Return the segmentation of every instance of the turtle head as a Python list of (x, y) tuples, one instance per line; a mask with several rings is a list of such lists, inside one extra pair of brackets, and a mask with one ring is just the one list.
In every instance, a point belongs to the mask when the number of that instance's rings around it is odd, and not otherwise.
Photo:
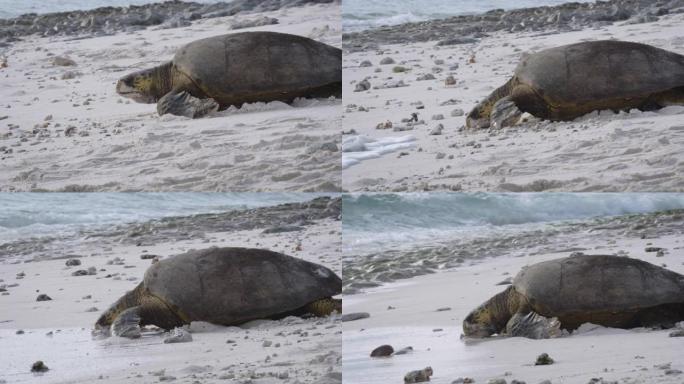
[(491, 336), (499, 331), (492, 322), (491, 319), (490, 308), (486, 307), (486, 303), (469, 313), (463, 322), (463, 334), (468, 337), (479, 338), (483, 338)]
[(503, 85), (496, 89), (469, 112), (466, 118), (466, 127), (470, 129), (474, 129), (489, 128), (491, 115), (494, 104), (499, 100), (510, 95), (515, 86), (518, 82), (517, 78), (513, 77)]
[(466, 127), (470, 129), (476, 129), (485, 128), (489, 127), (490, 123), (490, 118), (491, 106), (483, 105), (484, 104), (479, 104), (471, 110), (468, 114), (466, 118)]
[(501, 332), (505, 330), (506, 325), (511, 318), (518, 310), (520, 304), (519, 295), (512, 286), (497, 294), (468, 314), (463, 323), (463, 334), (468, 337), (481, 338), (488, 337)]
[(120, 79), (117, 83), (116, 90), (119, 95), (129, 98), (142, 103), (155, 103), (162, 97), (171, 90), (171, 76), (170, 72), (171, 66), (171, 62), (161, 66), (136, 72), (128, 75)]
[(142, 293), (144, 288), (142, 282), (133, 290), (128, 292), (120, 298), (106, 311), (99, 317), (95, 324), (95, 330), (103, 331), (108, 329), (121, 312), (129, 308), (134, 307), (140, 304), (140, 296)]

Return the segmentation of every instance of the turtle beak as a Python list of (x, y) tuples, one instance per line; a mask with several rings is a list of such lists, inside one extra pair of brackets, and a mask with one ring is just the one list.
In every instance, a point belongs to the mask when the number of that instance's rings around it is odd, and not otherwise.
[(463, 335), (467, 337), (476, 338), (485, 338), (490, 336), (497, 332), (490, 324), (481, 322), (477, 315), (477, 312), (474, 311), (469, 314), (463, 322)]
[(131, 95), (140, 93), (133, 85), (133, 80), (129, 75), (117, 81), (116, 92), (121, 95), (127, 97), (131, 97)]
[(475, 129), (488, 128), (490, 124), (489, 118), (483, 118), (480, 116), (480, 112), (476, 106), (466, 117), (466, 127), (469, 129)]
[(120, 95), (124, 97), (132, 99), (137, 102), (144, 103), (153, 103), (157, 101), (154, 98), (146, 94), (135, 86), (137, 73), (130, 75), (126, 76), (118, 80), (116, 87), (116, 92)]

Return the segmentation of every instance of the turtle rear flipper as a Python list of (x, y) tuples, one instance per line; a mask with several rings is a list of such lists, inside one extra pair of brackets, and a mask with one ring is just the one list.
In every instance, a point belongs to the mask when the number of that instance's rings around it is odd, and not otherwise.
[(342, 309), (342, 301), (338, 299), (326, 298), (318, 300), (308, 304), (303, 308), (306, 312), (318, 317), (328, 316), (335, 312), (341, 313)]
[(561, 336), (562, 332), (560, 328), (560, 323), (556, 317), (548, 318), (540, 315), (535, 312), (523, 313), (519, 312), (512, 316), (506, 326), (506, 335), (514, 337), (524, 337), (534, 339), (542, 339), (553, 338)]
[(213, 98), (200, 99), (193, 96), (188, 91), (184, 91), (180, 92), (170, 92), (160, 99), (157, 104), (157, 110), (159, 115), (170, 114), (192, 118), (198, 118), (206, 115), (219, 109), (219, 105)]
[(127, 309), (121, 312), (113, 321), (111, 327), (111, 333), (115, 336), (129, 338), (133, 339), (141, 337), (141, 330), (140, 326), (141, 318), (140, 312), (141, 306), (135, 306)]

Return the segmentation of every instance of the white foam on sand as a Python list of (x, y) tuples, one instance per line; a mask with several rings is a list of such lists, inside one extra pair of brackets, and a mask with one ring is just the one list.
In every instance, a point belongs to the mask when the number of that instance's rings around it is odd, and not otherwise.
[(343, 139), (342, 146), (342, 169), (347, 168), (353, 165), (358, 164), (364, 160), (381, 157), (386, 154), (414, 147), (416, 138), (412, 135), (408, 135), (397, 137), (386, 137), (379, 139), (375, 139), (360, 135), (348, 137)]

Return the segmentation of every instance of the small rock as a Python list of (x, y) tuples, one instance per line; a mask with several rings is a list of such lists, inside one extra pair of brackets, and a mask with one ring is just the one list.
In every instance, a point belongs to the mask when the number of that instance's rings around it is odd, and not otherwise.
[(371, 67), (372, 65), (372, 64), (369, 60), (365, 60), (360, 63), (359, 67)]
[(53, 300), (46, 294), (39, 294), (36, 299), (36, 301), (48, 301)]
[(426, 367), (425, 369), (412, 371), (406, 374), (404, 378), (404, 383), (415, 383), (431, 381), (429, 377), (433, 375), (433, 369), (430, 367)]
[(451, 113), (450, 113), (452, 117), (457, 117), (462, 116), (464, 115), (464, 111), (461, 109), (456, 109), (452, 110)]
[(354, 91), (355, 92), (360, 92), (365, 91), (371, 88), (371, 86), (370, 82), (366, 79), (363, 80), (356, 84)]
[(410, 346), (408, 346), (394, 352), (394, 355), (402, 355), (407, 354), (413, 352), (413, 348)]
[(345, 314), (341, 317), (342, 322), (353, 321), (368, 318), (370, 317), (370, 314), (366, 312), (361, 312), (357, 313), (353, 313)]
[(669, 333), (669, 337), (684, 337), (684, 330), (676, 330)]
[(81, 261), (78, 259), (70, 259), (65, 262), (66, 266), (76, 266), (81, 265)]
[(536, 360), (535, 365), (550, 365), (554, 363), (554, 360), (546, 353), (542, 353), (542, 354), (538, 356)]
[(53, 65), (60, 66), (75, 66), (76, 62), (73, 60), (67, 57), (61, 56), (56, 56), (53, 60)]
[(164, 343), (179, 343), (190, 342), (193, 340), (191, 334), (184, 329), (179, 327), (177, 327), (170, 331), (170, 335), (164, 338)]
[(385, 57), (380, 61), (380, 65), (384, 65), (393, 64), (395, 63), (394, 59), (393, 59), (390, 57)]
[(450, 75), (445, 80), (445, 85), (448, 86), (452, 86), (456, 85), (456, 81), (454, 77)]
[(425, 74), (418, 76), (416, 80), (419, 81), (434, 80), (435, 78), (435, 76), (429, 73), (427, 74)]
[(50, 369), (44, 364), (44, 362), (39, 360), (39, 361), (34, 362), (31, 368), (31, 372), (38, 372), (43, 373), (41, 372), (46, 372)]
[(438, 124), (437, 126), (432, 129), (429, 133), (429, 135), (441, 135), (443, 131), (444, 127), (443, 124)]
[(390, 345), (381, 345), (373, 350), (370, 355), (372, 357), (384, 357), (391, 356), (394, 352), (394, 348)]
[(463, 377), (465, 378), (458, 378), (450, 383), (453, 384), (470, 384), (475, 383), (475, 380), (471, 378), (467, 377)]

